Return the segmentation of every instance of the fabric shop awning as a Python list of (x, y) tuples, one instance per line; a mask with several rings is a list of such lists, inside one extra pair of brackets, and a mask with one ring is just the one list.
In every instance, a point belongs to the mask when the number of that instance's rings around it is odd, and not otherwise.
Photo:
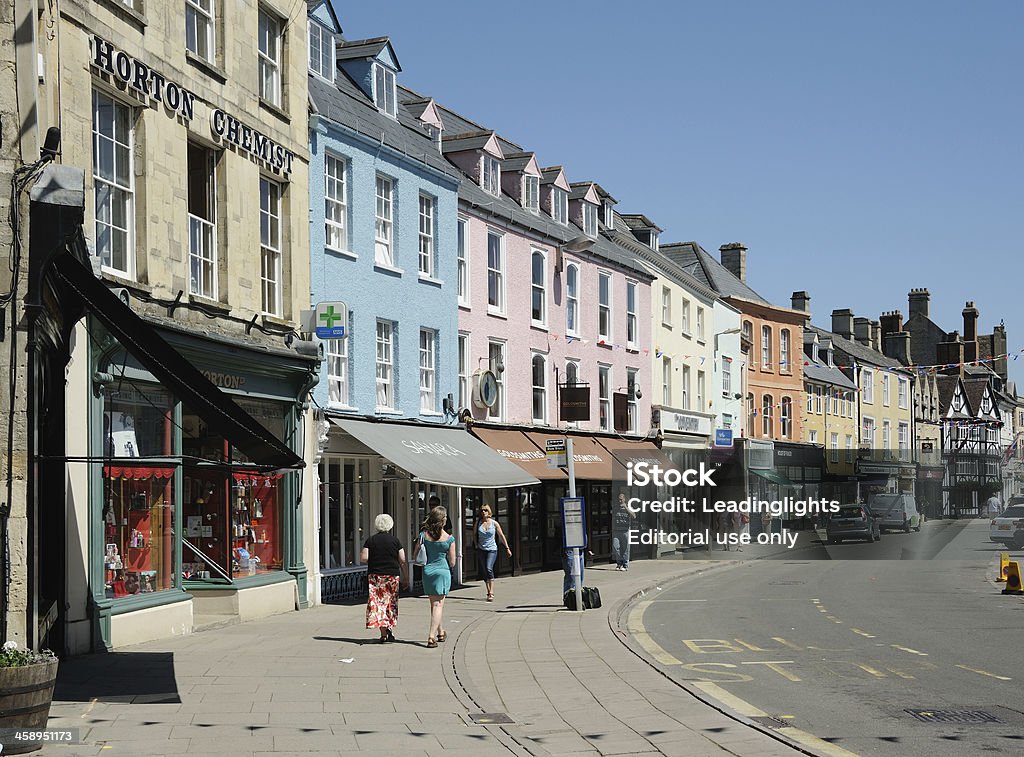
[[(613, 477), (611, 454), (599, 444), (595, 437), (582, 434), (569, 434), (573, 441), (574, 474), (577, 479), (604, 481), (611, 481)], [(565, 434), (531, 431), (525, 432), (529, 439), (541, 450), (546, 449), (546, 441), (550, 439), (566, 439)]]
[(773, 483), (791, 487), (796, 486), (791, 480), (771, 469), (766, 470), (756, 469), (751, 469), (750, 472)]
[(539, 484), (538, 479), (528, 474), (519, 466), (503, 458), (478, 439), (463, 429), (431, 424), (415, 424), (392, 422), (380, 422), (339, 418), (330, 418), (332, 423), (406, 472), (416, 481), (446, 486), (458, 486), (470, 488), (499, 488)]
[(517, 430), (496, 429), (473, 426), (471, 432), (491, 449), (505, 459), (517, 465), (533, 476), (541, 480), (566, 480), (568, 475), (560, 468), (547, 468), (546, 452), (541, 449), (522, 432)]
[(161, 337), (159, 333), (107, 288), (85, 265), (70, 254), (63, 254), (54, 262), (53, 271), (118, 340), (159, 382), (188, 407), (199, 414), (211, 429), (225, 438), (249, 459), (248, 467), (276, 470), (303, 468), (305, 463), (299, 456), (235, 403), (231, 396), (223, 392)]
[(602, 438), (599, 442), (608, 452), (612, 458), (613, 472), (615, 480), (625, 480), (627, 476), (627, 467), (631, 462), (635, 465), (642, 462), (651, 466), (656, 465), (660, 466), (662, 470), (672, 469), (677, 467), (669, 457), (651, 441), (624, 440), (607, 438)]

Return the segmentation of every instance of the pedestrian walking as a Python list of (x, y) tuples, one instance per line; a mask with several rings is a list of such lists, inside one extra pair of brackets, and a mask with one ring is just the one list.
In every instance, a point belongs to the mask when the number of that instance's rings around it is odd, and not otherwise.
[(620, 493), (618, 499), (618, 506), (613, 516), (612, 531), (612, 555), (615, 562), (617, 571), (627, 571), (629, 566), (630, 550), (629, 532), (633, 529), (633, 524), (636, 519), (636, 514), (629, 509), (624, 492)]
[(986, 503), (989, 517), (995, 517), (1001, 512), (1002, 508), (1000, 500), (997, 494), (994, 491), (988, 499)]
[[(563, 597), (567, 591), (573, 590), (575, 586), (572, 571), (572, 566), (574, 553), (573, 549), (564, 549), (563, 569), (564, 573), (563, 582)], [(594, 558), (594, 553), (588, 549), (584, 552), (581, 548), (579, 562), (580, 582), (580, 586), (583, 587), (583, 582), (585, 563), (587, 557)]]
[(745, 535), (749, 533), (749, 525), (750, 519), (747, 513), (737, 512), (732, 513), (732, 525), (734, 533), (738, 534), (739, 540), (736, 546), (736, 551), (742, 551), (742, 544), (745, 540)]
[(494, 602), (493, 586), (494, 576), (494, 568), (498, 553), (497, 540), (499, 536), (509, 559), (513, 555), (499, 523), (493, 519), (490, 505), (483, 505), (479, 511), (479, 516), (474, 526), (474, 546), (476, 550), (479, 574), (484, 578), (488, 602)]
[(455, 538), (443, 528), (448, 516), (446, 508), (438, 506), (430, 510), (422, 526), (418, 544), (424, 548), (426, 555), (426, 563), (423, 568), (422, 579), (424, 592), (428, 597), (430, 605), (430, 620), (427, 643), (427, 648), (436, 648), (438, 643), (446, 640), (447, 634), (443, 627), (443, 603), (451, 587), (451, 570), (456, 562)]
[(397, 625), (399, 589), (409, 587), (408, 566), (403, 545), (391, 532), (394, 522), (390, 515), (382, 514), (377, 516), (374, 522), (376, 533), (365, 540), (361, 553), (361, 562), (367, 566), (368, 580), (368, 597), (366, 613), (366, 627), (380, 629), (380, 643), (396, 641), (392, 630)]

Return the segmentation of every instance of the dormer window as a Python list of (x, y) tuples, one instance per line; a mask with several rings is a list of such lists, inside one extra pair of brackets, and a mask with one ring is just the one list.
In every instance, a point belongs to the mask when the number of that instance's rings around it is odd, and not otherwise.
[(524, 199), (523, 204), (524, 208), (533, 213), (539, 213), (540, 176), (524, 175)]
[(483, 168), (481, 176), (481, 185), (484, 190), (491, 194), (496, 196), (500, 195), (500, 165), (498, 159), (490, 155), (485, 154), (483, 157)]
[(564, 225), (568, 225), (568, 192), (555, 186), (552, 191), (552, 217), (555, 222)]
[(598, 210), (597, 206), (590, 203), (583, 203), (582, 209), (583, 211), (583, 228), (586, 235), (592, 237), (596, 237), (598, 233)]
[(434, 125), (428, 124), (424, 126), (425, 131), (428, 136), (434, 143), (439, 151), (441, 147), (441, 140), (442, 132), (440, 128)]
[(374, 101), (380, 111), (393, 118), (397, 116), (395, 72), (378, 63), (375, 65), (374, 88)]
[(606, 228), (610, 230), (614, 230), (614, 205), (609, 201), (605, 201), (603, 204), (603, 222)]
[(325, 28), (310, 19), (309, 26), (309, 70), (314, 74), (329, 81), (334, 82), (335, 56), (335, 43), (333, 35)]

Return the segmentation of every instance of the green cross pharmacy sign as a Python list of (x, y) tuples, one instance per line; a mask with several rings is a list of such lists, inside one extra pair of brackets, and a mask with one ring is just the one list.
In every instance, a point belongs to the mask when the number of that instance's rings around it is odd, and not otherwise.
[(315, 335), (321, 339), (331, 339), (344, 338), (347, 334), (348, 313), (347, 304), (340, 302), (324, 302), (317, 304), (315, 311)]

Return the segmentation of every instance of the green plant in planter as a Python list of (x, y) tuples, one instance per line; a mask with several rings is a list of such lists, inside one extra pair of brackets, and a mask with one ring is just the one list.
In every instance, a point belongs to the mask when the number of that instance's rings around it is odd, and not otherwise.
[(56, 656), (49, 650), (38, 652), (26, 649), (19, 649), (17, 642), (13, 641), (6, 641), (0, 651), (0, 668), (12, 668), (52, 662), (57, 660)]
[[(46, 727), (58, 668), (58, 658), (48, 650), (40, 652), (19, 648), (15, 641), (7, 641), (0, 648), (0, 729), (15, 729), (38, 732)], [(39, 750), (42, 745), (41, 741), (9, 740), (6, 735), (1, 743), (3, 755), (18, 754)]]

